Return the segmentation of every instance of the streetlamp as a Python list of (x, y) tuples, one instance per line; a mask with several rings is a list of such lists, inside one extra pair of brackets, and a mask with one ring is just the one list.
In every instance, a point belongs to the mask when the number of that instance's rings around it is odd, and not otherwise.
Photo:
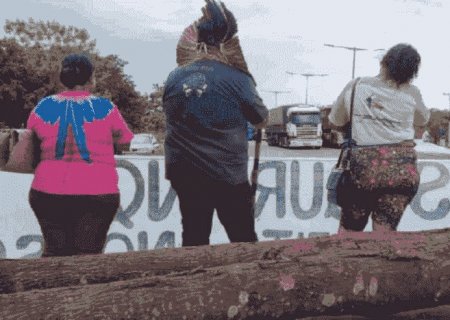
[[(447, 146), (450, 147), (450, 114), (448, 120), (449, 120), (448, 125), (448, 130), (447, 134), (448, 138)], [(444, 93), (442, 94), (449, 97), (449, 112), (450, 110), (450, 93)]]
[(264, 92), (273, 93), (275, 97), (275, 107), (279, 106), (278, 105), (277, 99), (279, 94), (291, 93), (290, 92), (292, 91), (287, 91), (271, 90), (261, 90)]
[(334, 48), (341, 48), (354, 51), (353, 52), (353, 60), (352, 75), (352, 79), (356, 78), (355, 77), (355, 67), (356, 55), (356, 51), (365, 51), (369, 49), (353, 47), (341, 46), (330, 44), (324, 44), (324, 46), (326, 46)]
[[(299, 74), (306, 78), (306, 87), (305, 100), (305, 104), (308, 104), (308, 96), (309, 78), (312, 77), (321, 77), (328, 76), (328, 74), (320, 74), (306, 73), (302, 73), (304, 74)], [(296, 75), (299, 73), (289, 72), (291, 71), (286, 71), (287, 74), (292, 75)]]

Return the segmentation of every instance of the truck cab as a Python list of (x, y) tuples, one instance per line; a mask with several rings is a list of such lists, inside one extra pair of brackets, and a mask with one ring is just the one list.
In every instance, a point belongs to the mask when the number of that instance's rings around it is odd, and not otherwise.
[(284, 147), (305, 147), (320, 148), (322, 145), (322, 129), (320, 109), (314, 106), (295, 104), (295, 105), (282, 106), (269, 111), (269, 122), (266, 130), (267, 140), (269, 145), (278, 145)]

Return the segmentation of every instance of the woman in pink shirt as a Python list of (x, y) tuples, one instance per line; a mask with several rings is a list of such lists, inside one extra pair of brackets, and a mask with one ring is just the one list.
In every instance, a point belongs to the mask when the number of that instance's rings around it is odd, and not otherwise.
[(121, 115), (117, 107), (108, 99), (91, 95), (89, 91), (93, 86), (93, 65), (85, 55), (71, 54), (63, 59), (60, 80), (67, 90), (56, 95), (46, 97), (40, 101), (29, 116), (27, 127), (35, 132), (40, 141), (41, 160), (36, 169), (29, 196), (29, 201), (41, 227), (45, 243), (43, 257), (101, 253), (105, 244), (108, 230), (119, 206), (120, 199), (118, 185), (118, 178), (114, 156), (114, 144), (129, 144), (133, 135)]

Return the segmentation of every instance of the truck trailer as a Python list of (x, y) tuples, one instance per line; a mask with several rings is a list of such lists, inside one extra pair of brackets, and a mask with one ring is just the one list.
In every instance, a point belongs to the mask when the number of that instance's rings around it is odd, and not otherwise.
[(322, 136), (321, 113), (318, 107), (302, 104), (283, 105), (268, 111), (269, 115), (268, 124), (266, 128), (266, 136), (268, 144), (272, 146), (293, 147), (305, 147), (320, 148), (322, 145)]

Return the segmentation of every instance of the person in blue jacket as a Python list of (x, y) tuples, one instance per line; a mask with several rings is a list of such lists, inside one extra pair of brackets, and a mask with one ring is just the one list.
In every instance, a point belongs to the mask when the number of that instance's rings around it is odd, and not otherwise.
[(248, 179), (248, 161), (247, 120), (258, 128), (264, 127), (268, 112), (256, 90), (256, 84), (247, 67), (237, 36), (237, 25), (233, 14), (221, 3), (209, 0), (203, 10), (204, 16), (185, 30), (177, 46), (177, 59), (178, 67), (168, 76), (163, 97), (163, 105), (167, 121), (165, 149), (166, 175), (179, 198), (183, 229), (182, 246), (208, 245), (212, 226), (213, 213), (216, 208), (220, 221), (223, 225), (231, 242), (252, 242), (257, 241), (254, 225), (254, 217), (250, 185)]

